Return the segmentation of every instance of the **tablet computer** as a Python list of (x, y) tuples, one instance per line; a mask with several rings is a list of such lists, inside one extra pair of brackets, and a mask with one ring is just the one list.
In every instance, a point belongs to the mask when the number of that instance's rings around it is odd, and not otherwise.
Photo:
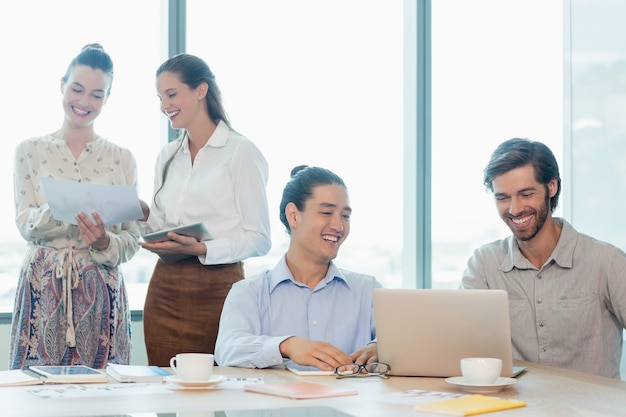
[(30, 366), (29, 370), (46, 378), (43, 382), (54, 383), (103, 383), (108, 381), (107, 375), (105, 373), (90, 367), (82, 365), (73, 365), (61, 366), (46, 365), (42, 366)]
[(205, 224), (201, 222), (180, 226), (160, 231), (144, 235), (143, 240), (149, 243), (156, 243), (171, 240), (166, 236), (169, 231), (182, 235), (196, 238), (199, 242), (213, 239)]

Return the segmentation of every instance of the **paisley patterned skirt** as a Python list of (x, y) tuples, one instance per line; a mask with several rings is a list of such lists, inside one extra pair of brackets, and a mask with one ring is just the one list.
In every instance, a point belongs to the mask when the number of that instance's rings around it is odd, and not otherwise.
[[(12, 324), (9, 368), (16, 369), (32, 365), (73, 365), (80, 364), (102, 369), (108, 362), (129, 364), (131, 351), (131, 324), (127, 296), (121, 272), (118, 268), (94, 263), (88, 252), (73, 252), (69, 259), (66, 252), (44, 247), (30, 247), (18, 281)], [(68, 308), (71, 313), (73, 323), (68, 323)], [(68, 324), (71, 335), (72, 342), (68, 343)], [(71, 284), (71, 289), (64, 288)]]

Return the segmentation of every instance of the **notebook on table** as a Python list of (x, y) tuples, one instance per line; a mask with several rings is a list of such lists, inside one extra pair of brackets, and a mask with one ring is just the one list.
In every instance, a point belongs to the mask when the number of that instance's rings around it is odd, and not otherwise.
[(415, 410), (420, 412), (461, 416), (468, 416), (487, 413), (515, 408), (525, 407), (527, 402), (513, 399), (498, 398), (476, 394), (454, 398), (419, 404), (415, 405)]
[(502, 290), (400, 289), (374, 289), (373, 299), (379, 361), (391, 365), (391, 375), (405, 376), (448, 377), (461, 376), (460, 359), (467, 357), (494, 357), (502, 359), (502, 376), (510, 378), (513, 374), (508, 298), (507, 293)]
[(285, 397), (295, 399), (306, 399), (353, 395), (357, 395), (358, 391), (356, 389), (343, 386), (337, 386), (320, 384), (303, 381), (297, 381), (293, 382), (264, 384), (244, 385), (244, 391)]

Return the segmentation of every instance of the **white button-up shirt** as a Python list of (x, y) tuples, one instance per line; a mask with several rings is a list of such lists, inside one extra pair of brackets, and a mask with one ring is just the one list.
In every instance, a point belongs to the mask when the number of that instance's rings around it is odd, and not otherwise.
[(266, 189), (268, 178), (268, 164), (260, 151), (251, 141), (230, 129), (225, 123), (220, 122), (204, 147), (199, 150), (192, 165), (187, 138), (183, 139), (182, 146), (178, 140), (168, 144), (161, 151), (157, 159), (154, 186), (155, 193), (163, 183), (163, 173), (166, 162), (175, 153), (168, 170), (164, 184), (151, 205), (151, 211), (147, 224), (142, 224), (143, 234), (203, 221), (214, 239), (203, 242), (207, 248), (206, 255), (198, 259), (204, 264), (225, 264), (240, 261), (252, 256), (264, 256), (271, 248), (270, 227)]

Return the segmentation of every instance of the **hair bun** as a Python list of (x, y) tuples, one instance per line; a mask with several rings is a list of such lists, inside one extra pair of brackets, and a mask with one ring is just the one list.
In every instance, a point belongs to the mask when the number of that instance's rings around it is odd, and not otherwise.
[(298, 165), (291, 170), (290, 177), (293, 178), (294, 178), (297, 173), (309, 167), (307, 166), (309, 165)]
[(85, 45), (81, 50), (81, 52), (86, 50), (89, 49), (98, 49), (104, 51), (104, 49), (102, 45), (98, 43), (92, 43)]

